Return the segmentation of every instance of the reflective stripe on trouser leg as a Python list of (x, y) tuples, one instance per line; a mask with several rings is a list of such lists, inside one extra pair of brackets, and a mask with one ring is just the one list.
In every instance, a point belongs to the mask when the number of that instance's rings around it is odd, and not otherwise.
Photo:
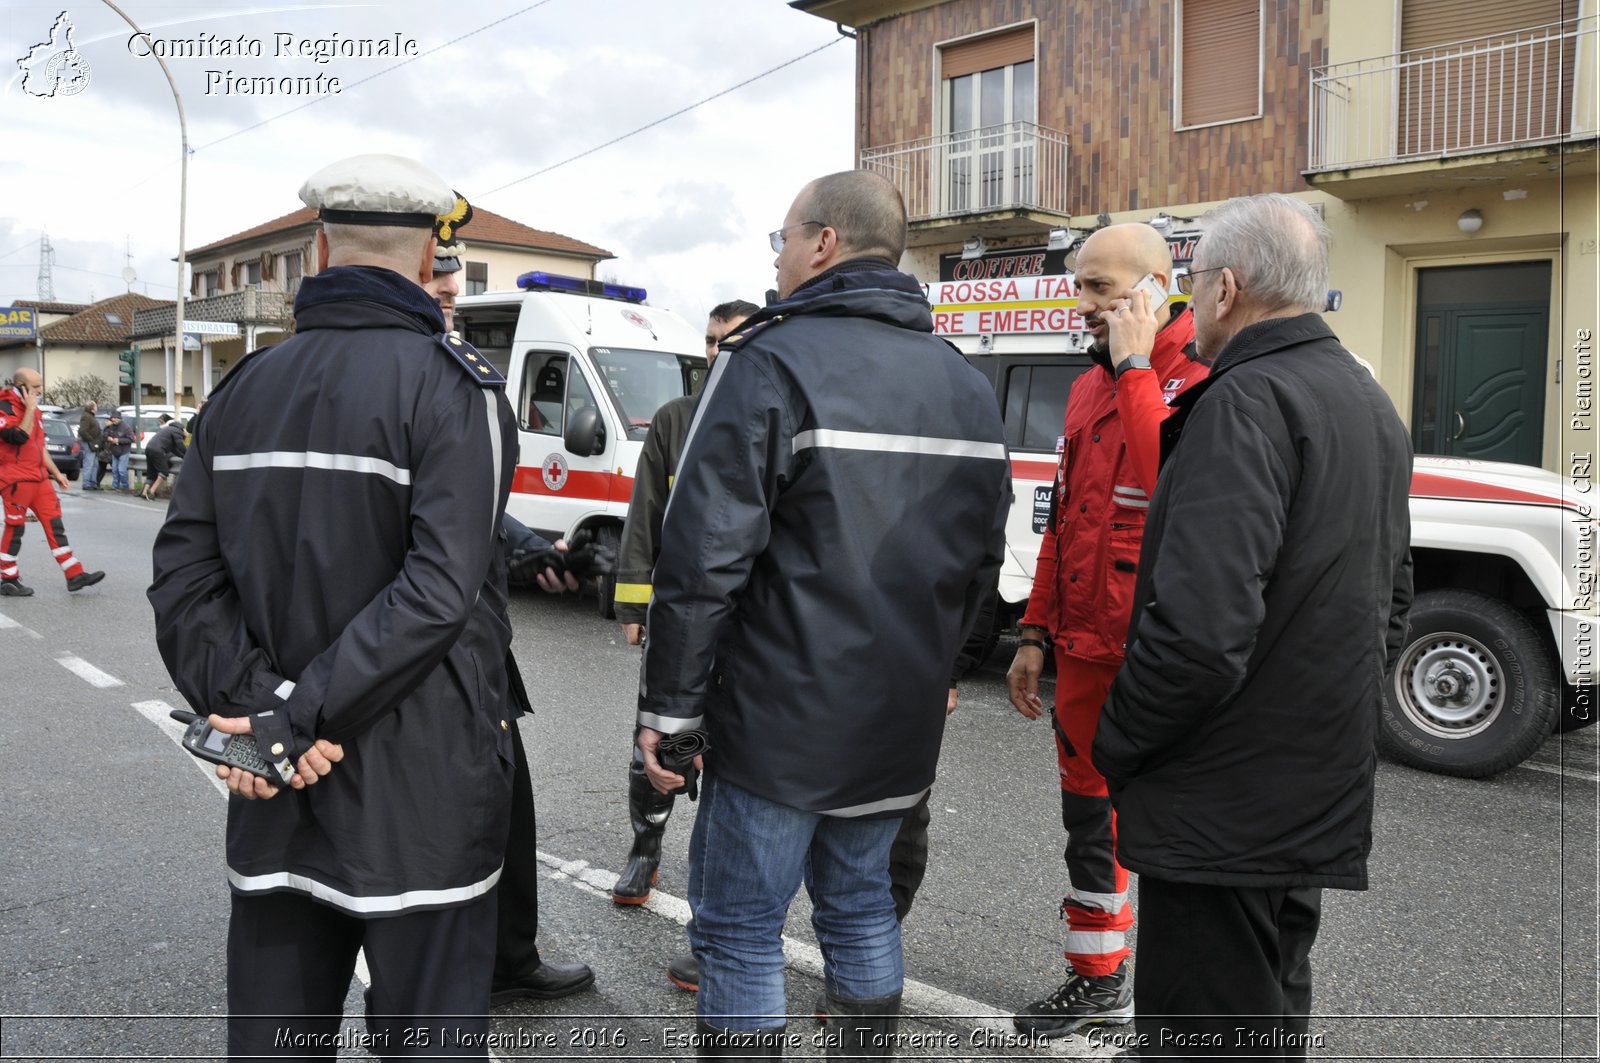
[(4, 525), (0, 535), (0, 579), (15, 580), (20, 578), (18, 555), (26, 524), (26, 510), (14, 502), (14, 495), (17, 484), (4, 488), (3, 499)]
[[(57, 513), (47, 518), (40, 512), (41, 523), (53, 555), (60, 566), (66, 578), (70, 579), (84, 572), (82, 564), (75, 558), (67, 539), (62, 519), (57, 506)], [(55, 501), (54, 490), (50, 490), (50, 500)]]
[(1067, 927), (1063, 953), (1076, 972), (1089, 976), (1112, 974), (1130, 953), (1125, 936), (1133, 924), (1133, 912), (1127, 900), (1128, 874), (1115, 859), (1115, 817), (1102, 775), (1093, 767), (1090, 755), (1100, 712), (1119, 667), (1086, 662), (1057, 653), (1056, 736), (1062, 791), (1062, 821), (1068, 837), (1064, 854), (1071, 888), (1062, 905)]

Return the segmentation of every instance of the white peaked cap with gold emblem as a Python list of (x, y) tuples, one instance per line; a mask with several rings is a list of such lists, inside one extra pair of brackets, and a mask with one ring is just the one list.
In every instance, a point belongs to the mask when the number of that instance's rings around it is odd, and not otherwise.
[(432, 228), (438, 217), (453, 208), (457, 196), (440, 177), (417, 160), (390, 154), (369, 154), (350, 157), (328, 165), (310, 177), (300, 188), (299, 196), (306, 205), (318, 210), (321, 220), (332, 223)]

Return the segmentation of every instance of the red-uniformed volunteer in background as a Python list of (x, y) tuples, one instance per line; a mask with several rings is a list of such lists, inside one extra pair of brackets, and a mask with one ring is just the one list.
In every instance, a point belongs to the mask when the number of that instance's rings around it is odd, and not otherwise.
[(55, 466), (46, 449), (38, 403), (42, 395), (42, 377), (35, 370), (23, 368), (16, 371), (12, 387), (0, 392), (0, 497), (4, 510), (4, 530), (0, 537), (0, 597), (29, 597), (35, 592), (21, 582), (18, 555), (29, 509), (36, 515), (54, 557), (66, 577), (69, 593), (102, 581), (104, 571), (87, 572), (73, 554), (66, 537), (59, 501), (51, 480), (66, 490), (68, 478)]
[(1057, 672), (1054, 712), (1069, 886), (1065, 899), (1067, 980), (1051, 995), (1026, 1006), (1013, 1020), (1019, 1029), (1044, 1037), (1063, 1035), (1090, 1023), (1127, 1024), (1133, 1017), (1133, 998), (1125, 936), (1133, 923), (1126, 872), (1115, 859), (1115, 823), (1105, 781), (1089, 759), (1102, 705), (1123, 658), (1144, 521), (1157, 476), (1160, 426), (1176, 396), (1205, 377), (1208, 368), (1195, 358), (1193, 319), (1186, 306), (1156, 299), (1159, 328), (1149, 357), (1109, 347), (1106, 316), (1150, 303), (1150, 294), (1133, 290), (1147, 274), (1167, 292), (1174, 268), (1166, 240), (1149, 225), (1129, 222), (1097, 231), (1084, 243), (1076, 262), (1079, 308), (1097, 339), (1090, 353), (1098, 364), (1076, 378), (1069, 397), (1051, 514), (1040, 549), (1031, 596), (1022, 623), (1023, 641), (1008, 674), (1009, 698), (1021, 714), (1036, 719), (1044, 709), (1037, 690), (1046, 646), (1053, 647)]

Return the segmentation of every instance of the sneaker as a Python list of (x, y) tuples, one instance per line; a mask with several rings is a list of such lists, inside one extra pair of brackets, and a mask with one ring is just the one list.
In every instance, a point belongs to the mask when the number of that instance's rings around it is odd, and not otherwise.
[(67, 587), (69, 592), (75, 592), (86, 587), (96, 584), (105, 578), (105, 573), (101, 571), (84, 571), (67, 579)]
[(33, 590), (15, 579), (0, 580), (0, 596), (13, 597), (25, 597), (33, 595)]
[(1112, 975), (1086, 976), (1074, 972), (1051, 996), (1028, 1005), (1013, 1017), (1013, 1024), (1022, 1032), (1045, 1038), (1066, 1035), (1088, 1024), (1125, 1025), (1134, 1019), (1134, 997), (1127, 965), (1126, 960)]

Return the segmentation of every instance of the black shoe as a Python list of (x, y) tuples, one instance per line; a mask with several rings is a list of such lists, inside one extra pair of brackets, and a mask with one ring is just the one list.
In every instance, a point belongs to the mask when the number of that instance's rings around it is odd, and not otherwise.
[(67, 588), (69, 592), (75, 592), (86, 587), (96, 584), (105, 578), (105, 573), (101, 571), (84, 571), (67, 579)]
[(866, 1059), (893, 1057), (902, 1000), (900, 993), (878, 998), (858, 1000), (840, 998), (826, 992), (822, 1004), (828, 1013), (827, 1057), (831, 1058)]
[(1046, 1038), (1068, 1034), (1083, 1026), (1096, 1024), (1125, 1025), (1134, 1019), (1134, 997), (1126, 961), (1113, 974), (1104, 976), (1084, 976), (1074, 972), (1051, 996), (1028, 1005), (1012, 1019), (1017, 1030)]
[(490, 1006), (497, 1006), (519, 998), (546, 1000), (560, 999), (590, 987), (594, 981), (593, 971), (587, 966), (579, 963), (565, 964), (546, 961), (529, 973), (514, 980), (504, 982), (496, 981), (491, 987)]
[(743, 1060), (762, 1058), (780, 1058), (784, 1055), (785, 1026), (748, 1031), (735, 1031), (718, 1028), (696, 1019), (698, 1058), (731, 1058)]
[(667, 969), (667, 979), (674, 985), (681, 989), (692, 992), (699, 992), (700, 975), (697, 961), (692, 952), (675, 957)]
[(34, 591), (23, 584), (17, 579), (0, 580), (0, 596), (11, 597), (25, 597), (34, 595)]

